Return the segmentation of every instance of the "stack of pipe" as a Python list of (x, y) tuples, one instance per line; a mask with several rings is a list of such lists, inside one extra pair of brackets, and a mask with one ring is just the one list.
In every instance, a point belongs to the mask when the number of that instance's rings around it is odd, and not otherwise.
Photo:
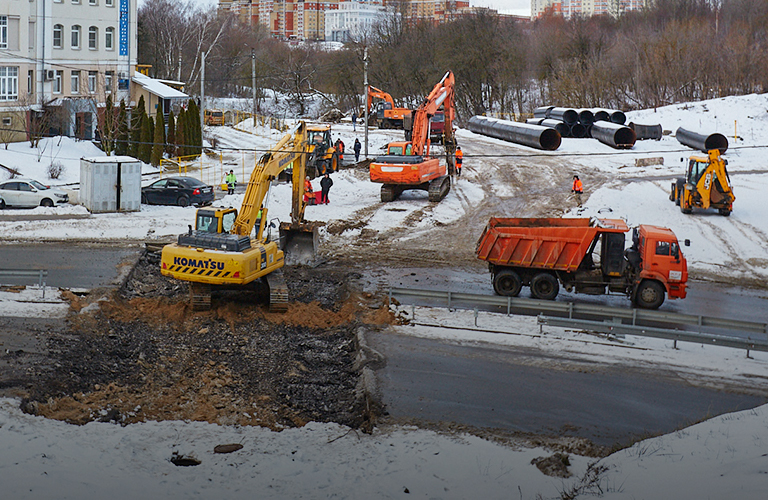
[[(626, 115), (618, 110), (609, 110), (596, 108), (592, 109), (575, 109), (550, 106), (542, 106), (534, 110), (534, 118), (526, 122), (532, 124), (550, 127), (556, 129), (562, 137), (571, 137), (576, 138), (593, 137), (614, 148), (625, 148), (634, 146), (637, 136), (634, 130), (624, 126)], [(596, 135), (593, 131), (596, 126), (598, 130)]]
[(555, 129), (537, 124), (521, 123), (475, 115), (468, 122), (469, 129), (473, 132), (539, 149), (552, 151), (557, 149), (560, 145), (561, 141), (561, 135)]

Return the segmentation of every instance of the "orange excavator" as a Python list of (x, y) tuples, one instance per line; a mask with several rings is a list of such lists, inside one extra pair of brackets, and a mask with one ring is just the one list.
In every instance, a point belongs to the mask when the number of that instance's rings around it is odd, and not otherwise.
[[(386, 154), (378, 157), (370, 164), (370, 178), (372, 182), (382, 183), (381, 194), (381, 202), (388, 202), (396, 200), (404, 190), (418, 189), (429, 191), (429, 202), (439, 202), (449, 193), (451, 185), (451, 177), (455, 172), (455, 155), (456, 142), (453, 136), (452, 123), (455, 117), (454, 98), (454, 74), (449, 70), (414, 112), (410, 137), (409, 141), (389, 143)], [(441, 106), (444, 108), (444, 139), (446, 163), (441, 165), (439, 158), (430, 156), (430, 120)]]
[[(406, 108), (401, 108), (395, 107), (394, 102), (390, 94), (372, 86), (368, 86), (367, 99), (367, 108), (369, 111), (369, 120), (374, 120), (378, 128), (383, 129), (402, 129), (404, 119), (411, 116), (411, 110)], [(382, 99), (377, 102), (372, 106), (374, 98)]]

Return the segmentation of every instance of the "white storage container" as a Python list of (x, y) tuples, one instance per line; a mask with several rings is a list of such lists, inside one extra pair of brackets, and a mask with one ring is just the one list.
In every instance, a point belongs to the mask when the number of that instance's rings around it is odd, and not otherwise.
[(140, 211), (141, 205), (141, 161), (128, 156), (105, 156), (107, 157), (82, 158), (80, 169), (80, 185), (79, 202), (91, 212), (96, 213), (124, 211)]

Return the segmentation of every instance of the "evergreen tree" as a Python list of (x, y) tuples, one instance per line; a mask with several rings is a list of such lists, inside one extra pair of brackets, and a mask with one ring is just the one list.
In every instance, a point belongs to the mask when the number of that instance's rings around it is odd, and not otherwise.
[(201, 153), (202, 145), (202, 133), (199, 112), (200, 114), (199, 108), (193, 99), (189, 99), (187, 114), (188, 124), (187, 122), (188, 138), (187, 143), (189, 147), (189, 155), (198, 155)]
[(151, 118), (147, 117), (145, 113), (141, 126), (141, 140), (138, 148), (139, 152), (138, 158), (145, 163), (150, 163), (151, 157), (151, 149), (152, 135), (150, 122)]
[(153, 144), (150, 161), (153, 166), (159, 166), (161, 161), (166, 144), (165, 143), (165, 127), (163, 113), (158, 111), (157, 116), (157, 122), (155, 123), (153, 139)]
[(175, 155), (176, 133), (175, 127), (176, 127), (174, 112), (171, 110), (170, 114), (169, 114), (167, 130), (166, 146), (165, 150), (168, 155), (171, 156)]
[(185, 152), (184, 146), (185, 142), (185, 135), (184, 130), (187, 112), (182, 108), (180, 111), (178, 118), (176, 122), (175, 142), (176, 148), (176, 156), (184, 156)]
[(142, 94), (136, 107), (131, 111), (130, 136), (130, 142), (128, 146), (128, 154), (136, 158), (139, 158), (139, 145), (141, 141), (142, 133), (142, 123), (143, 119), (146, 114), (145, 109), (145, 102)]
[(117, 122), (117, 131), (115, 139), (116, 142), (115, 147), (115, 154), (122, 156), (128, 154), (128, 143), (129, 139), (126, 107), (124, 99), (121, 99)]

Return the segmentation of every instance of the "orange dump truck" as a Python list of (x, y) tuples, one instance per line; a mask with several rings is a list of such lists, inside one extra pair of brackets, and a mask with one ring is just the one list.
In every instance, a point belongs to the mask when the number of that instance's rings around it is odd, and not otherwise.
[(488, 262), (495, 292), (500, 295), (517, 296), (523, 285), (530, 286), (532, 297), (552, 300), (558, 295), (560, 283), (569, 291), (597, 295), (612, 293), (625, 293), (638, 308), (657, 309), (664, 301), (667, 294), (671, 299), (686, 298), (687, 263), (681, 252), (676, 236), (670, 229), (642, 224), (633, 230), (631, 247), (625, 250), (625, 236), (629, 228), (623, 220), (578, 218), (570, 219), (546, 218), (491, 218), (477, 243), (476, 252), (478, 258)]

